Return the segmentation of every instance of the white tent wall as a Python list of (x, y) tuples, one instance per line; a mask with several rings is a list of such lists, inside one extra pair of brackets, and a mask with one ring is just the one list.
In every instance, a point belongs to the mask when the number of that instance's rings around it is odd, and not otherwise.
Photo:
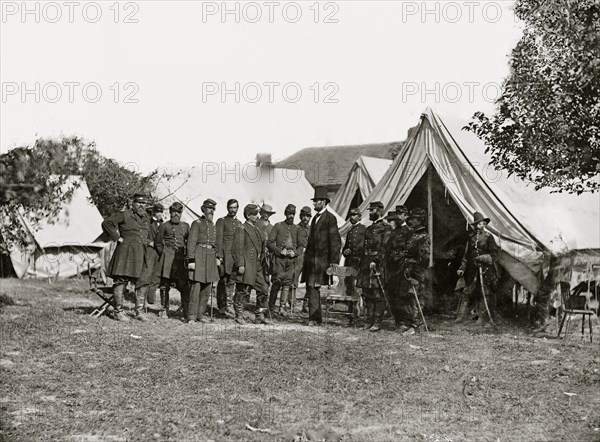
[[(156, 184), (155, 196), (167, 207), (177, 200), (185, 205), (183, 220), (189, 223), (196, 219), (202, 214), (201, 207), (204, 200), (210, 198), (217, 202), (215, 220), (227, 214), (226, 206), (229, 199), (237, 199), (241, 208), (237, 217), (243, 221), (243, 207), (252, 202), (260, 205), (264, 203), (270, 204), (276, 212), (271, 218), (273, 224), (284, 219), (284, 210), (287, 204), (295, 204), (297, 211), (295, 219), (298, 223), (300, 209), (304, 206), (312, 207), (311, 199), (314, 195), (314, 190), (304, 176), (304, 171), (269, 167), (267, 166), (259, 167), (252, 165), (232, 165), (208, 163), (188, 169), (170, 181), (162, 180)], [(338, 220), (338, 226), (342, 225), (344, 221), (335, 211), (328, 207), (329, 211), (335, 214)], [(165, 172), (174, 173), (178, 171), (169, 169)]]
[(352, 202), (359, 191), (363, 201), (369, 195), (375, 186), (382, 178), (392, 163), (392, 160), (368, 157), (364, 156), (359, 156), (355, 162), (346, 180), (342, 185), (331, 202), (331, 208), (342, 216), (346, 216), (351, 208)]
[(92, 270), (101, 268), (101, 252), (108, 244), (95, 241), (101, 233), (101, 224), (103, 219), (97, 208), (90, 200), (89, 190), (84, 180), (78, 176), (70, 176), (65, 187), (76, 186), (71, 198), (66, 202), (54, 221), (45, 221), (40, 222), (37, 229), (33, 228), (26, 213), (20, 214), (21, 221), (30, 233), (31, 241), (28, 247), (24, 249), (11, 251), (10, 258), (15, 272), (19, 278), (27, 277), (38, 278), (58, 277), (63, 278), (73, 277), (87, 270), (88, 264)]
[[(386, 211), (391, 210), (398, 204), (404, 204), (431, 163), (444, 184), (447, 191), (466, 220), (470, 220), (476, 210), (493, 220), (488, 227), (502, 250), (499, 262), (512, 277), (534, 294), (539, 289), (541, 272), (551, 247), (550, 240), (557, 234), (549, 232), (567, 231), (570, 236), (579, 236), (577, 232), (583, 223), (582, 230), (587, 231), (596, 228), (596, 234), (590, 232), (584, 243), (599, 249), (598, 229), (599, 221), (598, 199), (589, 195), (582, 198), (572, 195), (556, 198), (549, 191), (535, 192), (522, 183), (512, 184), (513, 179), (494, 173), (494, 180), (487, 178), (489, 158), (485, 156), (483, 143), (473, 134), (460, 133), (461, 144), (457, 143), (456, 132), (450, 132), (440, 117), (428, 108), (422, 115), (418, 126), (397, 156), (387, 172), (360, 207), (364, 219), (368, 219), (368, 208), (371, 201), (382, 201)], [(547, 215), (561, 210), (560, 202), (578, 214), (569, 227), (551, 219)], [(426, 199), (420, 206), (431, 211)], [(341, 228), (344, 234), (349, 227), (348, 223)], [(472, 157), (479, 160), (477, 168), (472, 161)], [(527, 210), (531, 205), (535, 210)]]

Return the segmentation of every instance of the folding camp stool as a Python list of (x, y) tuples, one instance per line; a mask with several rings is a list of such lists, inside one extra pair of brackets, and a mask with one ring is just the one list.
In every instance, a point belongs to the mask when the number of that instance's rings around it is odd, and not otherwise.
[(572, 296), (569, 290), (560, 290), (562, 299), (563, 311), (563, 318), (558, 331), (557, 336), (559, 339), (566, 319), (567, 322), (564, 337), (566, 338), (569, 332), (570, 324), (572, 315), (581, 315), (582, 317), (581, 332), (582, 340), (584, 336), (585, 320), (587, 316), (589, 326), (590, 342), (593, 342), (593, 328), (591, 320), (593, 315), (595, 315), (594, 311), (586, 307), (587, 301), (585, 296)]
[(358, 273), (356, 269), (349, 267), (337, 266), (334, 268), (330, 266), (327, 270), (327, 274), (331, 277), (336, 275), (339, 279), (338, 288), (336, 291), (332, 291), (330, 286), (328, 286), (328, 290), (325, 296), (325, 324), (327, 325), (329, 317), (333, 312), (331, 310), (335, 305), (337, 303), (344, 303), (347, 305), (352, 302), (352, 309), (347, 312), (343, 312), (335, 311), (336, 314), (346, 316), (352, 318), (357, 316), (357, 307), (360, 300), (360, 296), (346, 296), (345, 291), (344, 278), (351, 276), (356, 276)]
[(94, 310), (90, 315), (92, 317), (98, 318), (107, 312), (107, 308), (111, 306), (116, 309), (116, 305), (114, 300), (114, 296), (112, 293), (113, 287), (101, 286), (98, 285), (98, 277), (92, 275), (88, 264), (88, 274), (90, 285), (90, 290), (104, 301), (101, 305)]

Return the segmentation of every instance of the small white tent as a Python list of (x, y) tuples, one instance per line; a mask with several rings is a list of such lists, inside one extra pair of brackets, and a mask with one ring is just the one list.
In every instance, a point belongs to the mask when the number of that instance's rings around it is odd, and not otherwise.
[[(535, 191), (534, 187), (509, 176), (506, 171), (497, 171), (489, 165), (490, 157), (485, 154), (485, 145), (473, 133), (461, 130), (468, 121), (456, 122), (443, 119), (428, 107), (423, 113), (416, 129), (410, 136), (385, 175), (361, 205), (360, 210), (366, 215), (370, 201), (382, 201), (387, 212), (398, 204), (427, 209), (429, 229), (432, 238), (431, 262), (437, 250), (443, 254), (443, 246), (460, 232), (464, 233), (468, 222), (476, 210), (493, 220), (488, 227), (502, 250), (498, 261), (510, 275), (532, 293), (537, 293), (543, 274), (542, 270), (549, 261), (550, 253), (564, 253), (566, 248), (570, 254), (600, 249), (600, 199), (597, 194), (576, 195), (553, 193), (546, 189)], [(588, 277), (571, 272), (568, 276), (574, 280)], [(557, 238), (562, 244), (562, 251), (556, 248)], [(349, 228), (348, 223), (341, 229), (344, 233)]]
[[(243, 221), (243, 208), (247, 203), (270, 204), (276, 212), (271, 218), (273, 224), (284, 219), (284, 210), (287, 204), (294, 204), (297, 210), (296, 221), (303, 206), (313, 207), (311, 199), (314, 195), (314, 190), (305, 178), (302, 170), (281, 169), (268, 166), (258, 167), (252, 164), (242, 165), (238, 164), (232, 165), (209, 163), (204, 163), (184, 171), (171, 180), (158, 182), (154, 194), (166, 207), (178, 200), (184, 205), (183, 221), (190, 222), (202, 215), (201, 207), (204, 200), (210, 198), (217, 202), (215, 220), (227, 214), (226, 204), (229, 199), (237, 199), (241, 208), (237, 217)], [(338, 219), (339, 227), (345, 222), (333, 210), (329, 209)], [(175, 169), (166, 171), (174, 173)]]
[(331, 208), (341, 215), (347, 217), (348, 213), (351, 208), (358, 207), (371, 192), (375, 186), (381, 179), (392, 163), (392, 160), (363, 156), (359, 156), (352, 167), (346, 180), (337, 192), (331, 203)]
[(43, 220), (35, 230), (29, 221), (26, 213), (20, 214), (21, 221), (29, 233), (31, 242), (26, 249), (16, 249), (11, 251), (10, 256), (11, 263), (18, 278), (29, 277), (37, 278), (54, 277), (66, 278), (74, 276), (88, 270), (88, 264), (92, 270), (101, 268), (102, 251), (108, 244), (95, 241), (101, 233), (101, 223), (103, 219), (97, 208), (90, 200), (90, 192), (84, 180), (78, 176), (70, 176), (65, 186), (76, 186), (72, 196), (64, 205), (56, 218), (51, 222)]

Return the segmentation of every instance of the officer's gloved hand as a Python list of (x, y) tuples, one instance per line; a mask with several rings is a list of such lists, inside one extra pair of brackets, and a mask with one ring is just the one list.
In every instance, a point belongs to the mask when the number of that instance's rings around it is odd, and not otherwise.
[(464, 271), (459, 269), (460, 270), (456, 270), (458, 271), (456, 272), (459, 277), (462, 277), (464, 275)]
[(409, 278), (408, 280), (411, 285), (415, 287), (419, 285), (419, 283), (416, 279), (412, 278)]
[(195, 270), (195, 263), (189, 263), (188, 266), (188, 270)]
[(238, 269), (238, 273), (242, 275), (245, 273), (245, 268), (244, 266), (240, 266)]
[(296, 255), (295, 254), (293, 250), (291, 250), (288, 252), (288, 256), (292, 258)]
[(217, 266), (221, 266), (222, 262), (221, 259), (217, 258), (216, 259), (216, 264)]
[(375, 270), (376, 268), (376, 264), (375, 262), (371, 262), (369, 265), (370, 270)]

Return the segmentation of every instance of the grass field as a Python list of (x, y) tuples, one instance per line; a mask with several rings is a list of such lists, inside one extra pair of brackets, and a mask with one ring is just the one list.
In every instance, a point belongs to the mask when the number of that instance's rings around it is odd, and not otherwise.
[(600, 440), (600, 335), (594, 344), (581, 340), (577, 330), (566, 341), (532, 336), (523, 329), (505, 327), (496, 331), (470, 326), (456, 326), (449, 320), (430, 318), (431, 332), (407, 337), (391, 331), (372, 333), (337, 325), (306, 328), (300, 318), (271, 326), (234, 326), (233, 321), (217, 320), (211, 325), (185, 325), (175, 319), (119, 323), (106, 318), (94, 319), (87, 315), (98, 302), (83, 280), (55, 282), (1, 280), (0, 439), (10, 441), (64, 440), (71, 441), (178, 440), (184, 441), (225, 440), (287, 441), (321, 440), (384, 441), (390, 440), (445, 441), (479, 440), (500, 441), (596, 441)]

